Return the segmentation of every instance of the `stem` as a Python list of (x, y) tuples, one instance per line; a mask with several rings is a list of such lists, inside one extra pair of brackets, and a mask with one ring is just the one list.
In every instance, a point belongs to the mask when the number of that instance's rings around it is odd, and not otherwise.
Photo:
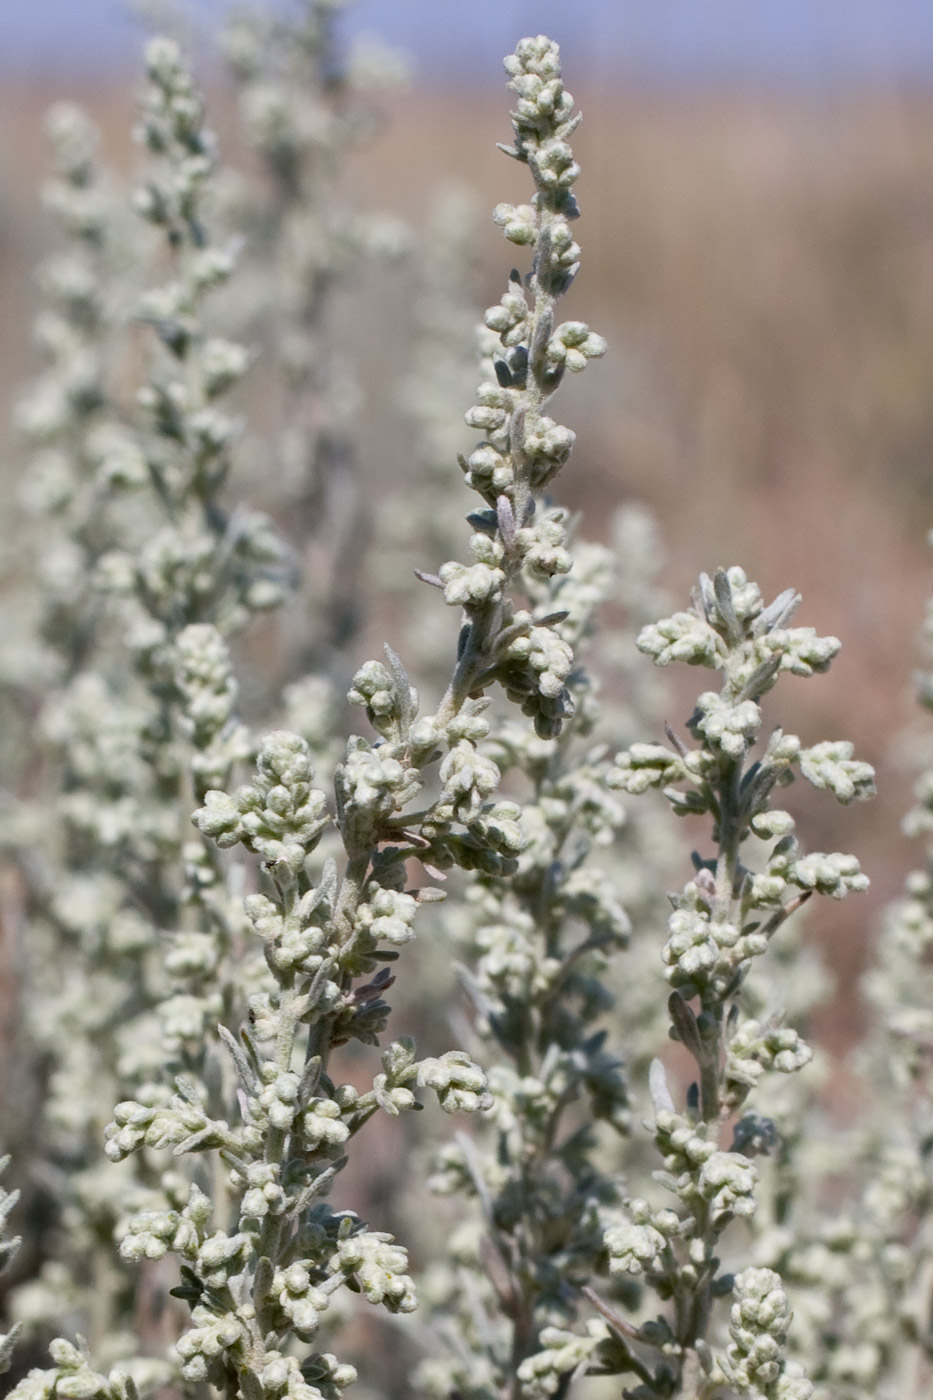
[(625, 1319), (603, 1299), (588, 1285), (584, 1285), (580, 1290), (582, 1294), (609, 1325), (616, 1334), (620, 1345), (629, 1362), (629, 1368), (646, 1384), (653, 1387), (654, 1378), (649, 1368), (636, 1357), (623, 1338), (643, 1342), (639, 1330)]
[(718, 1036), (709, 1058), (699, 1064), (700, 1080), (700, 1104), (701, 1114), (705, 1122), (715, 1122), (719, 1117), (720, 1112), (719, 1099), (720, 1082), (719, 1065), (719, 1040)]
[[(744, 832), (741, 814), (741, 800), (742, 762), (729, 762), (719, 782), (719, 848), (717, 856), (715, 879), (714, 918), (726, 923), (741, 923), (742, 911), (737, 907), (736, 890), (740, 866), (740, 850)], [(700, 1076), (701, 1114), (706, 1123), (717, 1123), (722, 1114), (721, 1096), (723, 1006), (718, 1002), (709, 1006), (704, 1005), (703, 1010), (714, 1017), (714, 1031), (706, 1038), (704, 1058), (698, 1062)]]
[[(677, 1324), (676, 1330), (681, 1349), (677, 1395), (680, 1400), (692, 1400), (700, 1393), (695, 1363), (695, 1343), (706, 1334), (712, 1305), (713, 1270), (705, 1266), (714, 1254), (718, 1237), (710, 1222), (708, 1209), (697, 1210), (694, 1238), (703, 1243), (704, 1263), (696, 1280), (676, 1297)], [(718, 785), (719, 843), (716, 864), (713, 918), (724, 922), (741, 924), (742, 912), (736, 893), (740, 869), (740, 851), (744, 832), (740, 797), (743, 766), (741, 761), (732, 761), (725, 767)], [(707, 1016), (713, 1018), (713, 1030), (703, 1037), (703, 1056), (697, 1059), (700, 1084), (700, 1113), (704, 1122), (717, 1126), (722, 1118), (722, 1034), (724, 1002), (717, 1000), (702, 1007)]]

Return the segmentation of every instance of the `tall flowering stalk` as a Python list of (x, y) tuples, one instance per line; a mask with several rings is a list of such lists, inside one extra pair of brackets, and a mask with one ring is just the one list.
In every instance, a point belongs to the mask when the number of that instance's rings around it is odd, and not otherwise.
[[(670, 1032), (696, 1064), (696, 1078), (678, 1109), (659, 1060), (650, 1072), (654, 1117), (647, 1125), (664, 1166), (653, 1179), (672, 1200), (662, 1204), (632, 1196), (605, 1236), (611, 1274), (637, 1281), (667, 1307), (659, 1316), (624, 1316), (593, 1294), (608, 1331), (594, 1331), (587, 1346), (607, 1369), (634, 1373), (642, 1383), (629, 1393), (642, 1399), (672, 1395), (714, 1397), (726, 1387), (739, 1396), (807, 1400), (813, 1387), (786, 1354), (790, 1309), (780, 1276), (770, 1268), (723, 1269), (721, 1254), (737, 1249), (726, 1230), (756, 1212), (757, 1156), (773, 1151), (777, 1137), (762, 1087), (768, 1073), (795, 1073), (811, 1059), (810, 1048), (776, 1011), (763, 1020), (746, 1011), (742, 988), (756, 958), (765, 954), (787, 918), (815, 893), (841, 898), (868, 885), (853, 855), (801, 853), (790, 814), (772, 805), (774, 793), (799, 775), (845, 804), (873, 795), (873, 774), (845, 742), (824, 742), (808, 748), (778, 728), (758, 750), (762, 701), (784, 672), (807, 677), (826, 669), (840, 647), (836, 638), (819, 638), (810, 627), (790, 627), (800, 596), (788, 589), (768, 606), (740, 568), (702, 577), (690, 609), (642, 630), (638, 646), (662, 666), (677, 660), (721, 671), (722, 690), (703, 692), (688, 723), (692, 746), (670, 731), (670, 745), (635, 744), (618, 756), (610, 783), (625, 792), (661, 787), (676, 813), (712, 817), (713, 856), (695, 856), (695, 874), (675, 899), (663, 955), (669, 987)], [(718, 1347), (713, 1329), (715, 1301), (732, 1296), (729, 1346)]]
[[(34, 1074), (34, 1088), (49, 1080), (46, 1116), (17, 1119), (17, 1105), (8, 1105), (8, 1146), (16, 1148), (21, 1171), (32, 1157), (27, 1200), (33, 1212), (42, 1211), (59, 1221), (57, 1205), (74, 1202), (70, 1170), (79, 1170), (89, 1098), (83, 1072), (98, 1023), (85, 978), (95, 958), (88, 943), (80, 947), (82, 920), (95, 921), (86, 897), (93, 884), (86, 846), (62, 823), (50, 822), (47, 803), (82, 786), (82, 754), (58, 746), (54, 733), (62, 704), (82, 686), (81, 673), (98, 661), (110, 634), (108, 611), (94, 577), (102, 556), (124, 524), (125, 494), (116, 483), (128, 458), (133, 463), (133, 443), (115, 418), (113, 391), (119, 324), (126, 314), (138, 268), (128, 254), (127, 224), (114, 183), (97, 161), (98, 133), (81, 109), (61, 103), (48, 116), (54, 171), (42, 193), (59, 226), (63, 246), (42, 264), (39, 279), (45, 302), (36, 329), (49, 363), (19, 406), (18, 425), (33, 450), (22, 492), (24, 505), (39, 524), (24, 532), (29, 550), (28, 578), (35, 596), (24, 611), (31, 631), (20, 653), (37, 658), (9, 730), (17, 736), (17, 756), (6, 764), (21, 794), (5, 813), (4, 846), (17, 859), (29, 933), (21, 958), (23, 982), (17, 1039), (9, 1060), (39, 1057), (40, 1074), (21, 1065), (9, 1082)], [(63, 1292), (75, 1295), (62, 1238), (49, 1231), (29, 1253), (60, 1255), (47, 1266), (58, 1280), (56, 1307), (64, 1307)], [(14, 1300), (29, 1322), (49, 1311), (35, 1290), (18, 1290)], [(70, 1073), (67, 1090), (62, 1083), (62, 1033), (67, 1026)]]
[(74, 605), (97, 622), (94, 633), (76, 617), (72, 645), (82, 642), (43, 718), (59, 763), (61, 850), (32, 852), (49, 863), (42, 884), (43, 980), (52, 984), (36, 1016), (35, 1034), (48, 1049), (50, 1067), (43, 1168), (60, 1209), (55, 1254), (38, 1284), (21, 1289), (15, 1304), (25, 1320), (85, 1316), (83, 1293), (94, 1297), (87, 1329), (98, 1354), (126, 1350), (122, 1328), (133, 1301), (125, 1271), (114, 1270), (108, 1238), (121, 1211), (121, 1194), (101, 1179), (100, 1137), (122, 1077), (171, 1056), (197, 1056), (204, 1014), (217, 1015), (201, 998), (205, 967), (216, 964), (223, 947), (192, 940), (184, 925), (183, 806), (250, 752), (248, 736), (232, 717), (235, 688), (223, 639), (279, 599), (282, 547), (264, 518), (243, 509), (231, 514), (221, 504), (237, 422), (221, 408), (223, 396), (245, 370), (249, 359), (241, 347), (206, 331), (205, 304), (233, 270), (231, 252), (211, 244), (206, 217), (215, 165), (214, 141), (204, 122), (203, 103), (174, 45), (157, 39), (150, 45), (142, 137), (158, 165), (136, 199), (138, 212), (164, 232), (171, 261), (170, 280), (144, 297), (140, 319), (154, 331), (161, 351), (137, 397), (145, 421), (127, 422), (112, 402), (93, 428), (93, 453), (77, 427), (59, 451), (83, 480), (70, 526), (73, 550), (83, 544), (87, 599), (76, 593)]
[[(43, 805), (54, 766), (43, 732), (57, 697), (87, 661), (107, 624), (92, 575), (114, 527), (116, 504), (107, 477), (110, 454), (108, 383), (113, 367), (114, 327), (128, 294), (124, 235), (116, 192), (97, 164), (98, 132), (81, 109), (61, 103), (50, 111), (47, 126), (55, 173), (43, 184), (43, 200), (55, 217), (61, 246), (38, 268), (43, 305), (34, 330), (46, 363), (19, 405), (16, 421), (31, 453), (21, 496), (30, 521), (18, 514), (5, 546), (11, 575), (6, 579), (11, 627), (0, 650), (4, 713), (2, 726), (5, 782), (2, 823), (3, 852), (16, 854), (20, 879), (14, 902), (55, 920), (51, 908), (55, 879), (50, 866), (69, 862), (65, 851), (50, 851), (50, 828)], [(24, 1061), (37, 1048), (30, 1042), (24, 998), (14, 992), (5, 1049), (16, 1068), (0, 1091), (8, 1145), (20, 1156), (32, 1150), (37, 1124), (7, 1092), (14, 1082), (36, 1074)], [(18, 971), (12, 959), (6, 973), (12, 982)]]
[[(511, 721), (499, 725), (481, 750), (486, 763), (531, 779), (533, 797), (522, 805), (522, 824), (528, 838), (515, 872), (479, 871), (459, 922), (480, 1057), (491, 1066), (492, 1122), (476, 1143), (463, 1137), (443, 1151), (432, 1181), (438, 1192), (476, 1197), (482, 1206), (482, 1227), (465, 1224), (456, 1236), (450, 1270), (434, 1284), (441, 1337), (456, 1323), (447, 1358), (435, 1356), (420, 1367), (419, 1380), (436, 1393), (520, 1394), (522, 1362), (537, 1350), (542, 1320), (574, 1316), (573, 1285), (590, 1277), (602, 1245), (593, 1209), (601, 1192), (612, 1193), (592, 1161), (595, 1138), (589, 1129), (575, 1134), (572, 1123), (582, 1101), (591, 1116), (624, 1128), (627, 1099), (618, 1066), (596, 1024), (606, 1005), (595, 979), (629, 928), (609, 878), (597, 882), (584, 862), (590, 844), (610, 841), (623, 816), (600, 780), (600, 751), (579, 754), (575, 739), (592, 731), (596, 705), (582, 670), (571, 670), (572, 647), (589, 628), (593, 610), (608, 588), (610, 573), (607, 551), (584, 547), (571, 574), (565, 513), (550, 507), (540, 518), (531, 516), (514, 436), (545, 450), (529, 481), (548, 482), (571, 449), (573, 434), (542, 413), (566, 368), (576, 371), (605, 351), (605, 342), (579, 322), (555, 323), (556, 306), (578, 270), (580, 251), (569, 229), (578, 212), (572, 189), (578, 173), (568, 139), (577, 123), (571, 96), (563, 87), (557, 45), (541, 38), (523, 41), (505, 64), (517, 102), (512, 114), (515, 140), (506, 153), (528, 164), (536, 186), (532, 204), (497, 206), (494, 217), (509, 240), (532, 251), (532, 271), (525, 281), (513, 272), (506, 295), (485, 314), (484, 360), (491, 373), (466, 421), (490, 436), (461, 463), (495, 513), (507, 553), (488, 556), (480, 537), (472, 576), (445, 565), (440, 576), (448, 595), (466, 587), (478, 595), (490, 571), (518, 550), (523, 553), (521, 581), (544, 644), (525, 652), (550, 657), (537, 697), (513, 688), (538, 733)], [(547, 704), (558, 677), (564, 682), (558, 711)]]

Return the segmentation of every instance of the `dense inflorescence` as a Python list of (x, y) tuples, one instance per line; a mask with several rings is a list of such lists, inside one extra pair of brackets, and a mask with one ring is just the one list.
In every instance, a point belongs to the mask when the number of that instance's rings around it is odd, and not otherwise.
[[(823, 984), (791, 918), (817, 894), (838, 901), (869, 883), (853, 854), (803, 850), (782, 794), (798, 779), (846, 807), (874, 794), (874, 774), (846, 741), (805, 742), (765, 723), (764, 702), (785, 678), (826, 672), (840, 643), (794, 621), (801, 598), (790, 588), (769, 603), (739, 567), (701, 576), (688, 608), (660, 618), (657, 539), (649, 516), (630, 505), (613, 517), (609, 545), (590, 543), (551, 493), (575, 442), (552, 408), (561, 383), (607, 351), (601, 335), (559, 313), (580, 267), (573, 105), (553, 40), (524, 38), (506, 60), (514, 139), (501, 149), (532, 176), (528, 203), (496, 205), (493, 218), (522, 261), (474, 338), (466, 305), (472, 217), (462, 196), (448, 198), (429, 230), (404, 393), (428, 487), (403, 513), (380, 501), (371, 574), (377, 592), (419, 590), (397, 648), (420, 663), (418, 688), (393, 646), (351, 667), (347, 645), (358, 618), (360, 494), (350, 435), (352, 395), (331, 338), (332, 290), (365, 256), (400, 252), (399, 226), (347, 214), (339, 166), (372, 126), (359, 94), (375, 63), (341, 65), (334, 23), (343, 0), (304, 0), (290, 19), (236, 18), (224, 42), (267, 197), (224, 175), (202, 94), (177, 43), (150, 42), (138, 135), (146, 160), (130, 236), (114, 183), (97, 169), (95, 131), (76, 109), (57, 108), (51, 124), (56, 173), (47, 194), (68, 248), (43, 269), (45, 371), (19, 416), (34, 453), (25, 494), (43, 535), (40, 587), (20, 659), (0, 671), (33, 789), (2, 812), (27, 907), (29, 1032), (41, 1059), (42, 1110), (17, 1154), (36, 1168), (28, 1192), (0, 1190), (0, 1265), (17, 1320), (0, 1335), (0, 1371), (14, 1370), (14, 1400), (134, 1400), (145, 1394), (249, 1400), (338, 1400), (387, 1321), (417, 1350), (411, 1384), (439, 1400), (563, 1400), (584, 1376), (603, 1377), (637, 1400), (922, 1400), (933, 1382), (931, 1104), (933, 872), (916, 872), (890, 914), (865, 990), (878, 1016), (860, 1058), (867, 1119), (830, 1145), (805, 1018)], [(268, 707), (260, 728), (242, 717), (236, 641), (257, 617), (279, 606), (302, 573), (313, 605), (252, 697)], [(303, 571), (269, 519), (236, 499), (239, 466), (260, 451), (297, 534)], [(715, 671), (680, 733), (660, 719), (663, 691), (645, 659)], [(265, 354), (278, 375), (274, 444), (239, 421), (237, 387)], [(448, 409), (478, 358), (482, 378), (465, 418), (481, 438), (457, 460), (473, 499), (466, 552), (449, 476), (462, 431)], [(419, 1149), (367, 1196), (366, 1143), (388, 1143), (404, 1115)], [(685, 859), (664, 805), (701, 835), (689, 879), (663, 902), (671, 871)], [(923, 775), (907, 830), (933, 830), (933, 778)], [(354, 1338), (341, 1333), (354, 1297), (369, 1305)], [(395, 1394), (408, 1352), (388, 1375), (361, 1378)], [(335, 701), (337, 679), (361, 725), (355, 734)], [(278, 676), (322, 665), (274, 698)], [(22, 1374), (54, 1327), (48, 1363)], [(436, 1143), (442, 1115), (470, 1115)]]
[[(733, 1222), (749, 1222), (757, 1211), (758, 1157), (775, 1150), (779, 1133), (765, 1113), (768, 1074), (794, 1074), (810, 1061), (812, 1050), (776, 1010), (763, 1021), (744, 1006), (743, 986), (755, 960), (765, 954), (787, 918), (816, 892), (839, 899), (868, 885), (854, 856), (801, 852), (790, 813), (773, 805), (773, 795), (799, 775), (845, 804), (873, 795), (873, 774), (846, 743), (821, 743), (805, 749), (798, 738), (777, 728), (759, 745), (762, 700), (784, 672), (807, 677), (826, 670), (839, 648), (838, 641), (790, 624), (801, 598), (789, 589), (768, 605), (740, 568), (701, 577), (691, 608), (642, 629), (637, 646), (662, 666), (677, 660), (722, 672), (722, 690), (703, 692), (687, 724), (692, 746), (668, 729), (669, 744), (637, 743), (617, 755), (608, 778), (609, 787), (635, 794), (660, 787), (676, 814), (710, 817), (715, 855), (694, 857), (694, 876), (673, 900), (663, 952), (671, 1033), (695, 1062), (696, 1078), (678, 1108), (659, 1059), (650, 1068), (653, 1115), (646, 1125), (663, 1166), (650, 1175), (663, 1194), (629, 1195), (606, 1216), (605, 1241), (610, 1277), (639, 1283), (622, 1289), (626, 1308), (588, 1291), (607, 1328), (547, 1348), (528, 1364), (526, 1374), (539, 1393), (552, 1393), (570, 1367), (635, 1374), (640, 1383), (628, 1393), (640, 1400), (677, 1394), (713, 1397), (729, 1385), (737, 1395), (806, 1400), (813, 1387), (785, 1352), (790, 1309), (778, 1274), (753, 1268), (736, 1275), (721, 1260), (734, 1235)], [(715, 1343), (715, 1299), (733, 1296), (731, 1344), (724, 1350)], [(651, 1295), (667, 1309), (653, 1314)]]
[[(41, 950), (34, 949), (35, 974), (47, 984), (34, 1012), (34, 1034), (50, 1058), (45, 1151), (67, 1184), (57, 1192), (64, 1234), (39, 1283), (20, 1290), (15, 1306), (25, 1322), (70, 1318), (83, 1326), (80, 1294), (94, 1278), (99, 1296), (90, 1337), (97, 1355), (125, 1350), (121, 1328), (133, 1295), (125, 1273), (111, 1267), (109, 1236), (121, 1216), (121, 1192), (101, 1174), (100, 1137), (119, 1086), (146, 1066), (198, 1057), (206, 1020), (216, 1019), (218, 992), (203, 985), (231, 940), (229, 928), (203, 927), (213, 872), (202, 868), (197, 884), (202, 896), (192, 929), (182, 852), (188, 843), (184, 806), (251, 753), (249, 736), (233, 715), (236, 693), (225, 640), (280, 599), (283, 548), (268, 521), (253, 511), (225, 509), (223, 494), (238, 426), (223, 399), (248, 366), (246, 351), (209, 330), (211, 298), (233, 273), (233, 251), (211, 241), (209, 216), (217, 156), (202, 101), (176, 45), (156, 39), (149, 46), (140, 138), (153, 163), (134, 199), (136, 213), (162, 233), (170, 257), (168, 281), (142, 294), (134, 313), (156, 342), (147, 377), (128, 406), (99, 392), (92, 431), (82, 423), (59, 437), (57, 453), (78, 483), (61, 518), (72, 550), (82, 550), (86, 592), (73, 593), (74, 618), (59, 649), (60, 684), (44, 707), (43, 726), (55, 767), (57, 823), (19, 844), (32, 885)], [(111, 365), (134, 332), (124, 319), (98, 332)], [(74, 113), (56, 118), (57, 140), (70, 133), (69, 153), (81, 135), (90, 161), (91, 138)]]

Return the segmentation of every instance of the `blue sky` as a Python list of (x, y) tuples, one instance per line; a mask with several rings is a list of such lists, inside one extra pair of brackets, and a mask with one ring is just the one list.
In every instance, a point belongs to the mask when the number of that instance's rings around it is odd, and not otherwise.
[[(697, 80), (739, 77), (817, 82), (856, 76), (885, 81), (933, 78), (933, 0), (357, 0), (346, 16), (347, 29), (371, 31), (411, 52), (422, 77), (435, 72), (498, 75), (497, 61), (521, 33), (548, 31), (595, 75), (625, 71), (648, 78)], [(122, 0), (0, 0), (0, 67), (6, 72), (105, 67), (131, 61), (138, 47), (138, 34)], [(205, 15), (221, 13), (226, 0), (189, 0), (189, 7)]]

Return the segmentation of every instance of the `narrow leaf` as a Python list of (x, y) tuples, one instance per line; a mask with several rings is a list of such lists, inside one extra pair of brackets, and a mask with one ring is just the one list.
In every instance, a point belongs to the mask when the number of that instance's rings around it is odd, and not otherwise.
[(695, 1015), (679, 992), (675, 991), (670, 994), (668, 1001), (668, 1010), (679, 1038), (698, 1063), (703, 1063), (706, 1058), (706, 1051), (700, 1036)]
[(240, 1081), (244, 1090), (248, 1094), (256, 1093), (258, 1086), (257, 1079), (247, 1056), (239, 1043), (226, 1026), (218, 1024), (217, 1031), (220, 1038), (228, 1050), (235, 1064)]
[(717, 609), (725, 625), (729, 639), (733, 644), (742, 641), (742, 629), (735, 611), (732, 595), (731, 585), (724, 569), (717, 569), (713, 584)]

